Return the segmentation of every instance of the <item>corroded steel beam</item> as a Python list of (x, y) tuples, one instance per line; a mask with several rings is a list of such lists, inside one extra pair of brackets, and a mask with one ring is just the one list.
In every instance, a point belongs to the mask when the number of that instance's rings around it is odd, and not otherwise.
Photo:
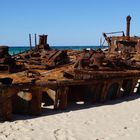
[(129, 16), (131, 15), (127, 16), (126, 21), (127, 21), (126, 30), (126, 36), (128, 36), (129, 38), (130, 34), (130, 26), (131, 16)]

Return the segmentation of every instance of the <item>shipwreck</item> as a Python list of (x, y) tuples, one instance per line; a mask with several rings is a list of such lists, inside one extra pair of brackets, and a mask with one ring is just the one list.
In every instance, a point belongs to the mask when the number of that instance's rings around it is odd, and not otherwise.
[[(42, 103), (45, 103), (46, 106), (50, 104), (53, 105), (53, 108), (62, 110), (67, 108), (70, 103), (79, 101), (95, 103), (100, 102), (104, 102), (108, 100), (118, 99), (123, 97), (132, 95), (140, 92), (140, 37), (135, 36), (133, 37), (130, 36), (130, 23), (131, 17), (127, 15), (126, 22), (127, 23), (126, 30), (126, 34), (121, 30), (122, 35), (116, 37), (114, 34), (119, 32), (106, 33), (102, 33), (108, 45), (108, 49), (104, 51), (102, 49), (92, 50), (94, 49), (89, 50), (85, 49), (80, 51), (72, 50), (56, 50), (52, 49), (47, 42), (47, 35), (39, 35), (39, 44), (29, 50), (12, 56), (8, 52), (8, 46), (0, 46), (0, 115), (0, 120), (3, 121), (12, 119), (12, 114), (15, 113), (33, 115), (40, 115)], [(36, 37), (35, 40), (36, 43)]]

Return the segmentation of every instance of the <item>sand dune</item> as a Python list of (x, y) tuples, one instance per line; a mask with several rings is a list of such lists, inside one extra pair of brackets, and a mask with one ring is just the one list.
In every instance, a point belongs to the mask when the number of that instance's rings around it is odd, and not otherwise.
[(124, 100), (115, 101), (102, 105), (92, 105), (88, 104), (82, 105), (78, 105), (74, 106), (74, 105), (69, 106), (69, 109), (64, 112), (58, 111), (54, 111), (48, 108), (43, 110), (42, 116), (38, 117), (25, 116), (15, 115), (13, 116), (15, 120), (12, 122), (5, 122), (0, 124), (0, 140), (22, 140), (20, 139), (29, 140), (133, 140), (140, 140), (140, 101), (139, 94), (135, 96), (131, 97)]

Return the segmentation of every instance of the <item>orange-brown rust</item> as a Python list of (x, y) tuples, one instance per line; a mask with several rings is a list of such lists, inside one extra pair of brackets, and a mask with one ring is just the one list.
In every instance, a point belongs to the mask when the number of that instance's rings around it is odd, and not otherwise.
[[(16, 67), (15, 73), (3, 74), (5, 73), (0, 74), (0, 82), (1, 86), (0, 95), (0, 120), (8, 120), (11, 116), (12, 112), (26, 114), (30, 114), (37, 115), (41, 113), (42, 93), (43, 91), (49, 100), (50, 99), (53, 103), (54, 109), (66, 109), (70, 102), (75, 102), (79, 101), (95, 103), (96, 102), (104, 102), (108, 100), (120, 98), (127, 95), (133, 95), (137, 84), (137, 94), (140, 90), (140, 83), (138, 83), (138, 79), (140, 79), (140, 37), (130, 37), (130, 17), (128, 17), (126, 36), (123, 31), (121, 36), (110, 36), (109, 38), (105, 32), (104, 35), (109, 47), (108, 51), (104, 51), (100, 49), (94, 50), (88, 50), (84, 49), (83, 51), (65, 50), (54, 50), (50, 48), (47, 42), (47, 35), (41, 35), (39, 39), (39, 44), (35, 48), (30, 50), (23, 53), (20, 53), (9, 58), (15, 61), (15, 66), (20, 64), (24, 69), (20, 69), (19, 67)], [(3, 82), (2, 78), (6, 77), (10, 78), (13, 80), (7, 84)], [(0, 52), (4, 52), (4, 54), (8, 54), (6, 48), (1, 48)], [(5, 55), (1, 58), (1, 62), (6, 59)], [(32, 96), (26, 98), (25, 96), (29, 95), (32, 94)], [(21, 95), (25, 93), (29, 94), (23, 96)], [(16, 70), (21, 71), (16, 73)], [(2, 65), (6, 63), (2, 63)]]

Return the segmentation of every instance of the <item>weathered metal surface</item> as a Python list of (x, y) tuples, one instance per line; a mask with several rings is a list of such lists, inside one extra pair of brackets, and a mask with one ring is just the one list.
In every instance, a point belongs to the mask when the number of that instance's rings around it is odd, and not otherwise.
[[(69, 101), (89, 101), (93, 103), (98, 102), (104, 102), (107, 100), (115, 99), (120, 98), (127, 95), (131, 95), (134, 94), (134, 90), (136, 86), (138, 79), (136, 78), (129, 78), (124, 80), (128, 81), (132, 81), (132, 86), (130, 86), (129, 82), (125, 83), (123, 78), (121, 79), (117, 78), (119, 79), (105, 79), (101, 81), (102, 80), (94, 80), (84, 81), (86, 80), (81, 81), (77, 80), (76, 82), (68, 81), (66, 82), (58, 81), (58, 83), (52, 83), (57, 85), (57, 88), (55, 89), (56, 97), (54, 101), (54, 108), (57, 109), (66, 109)], [(138, 91), (138, 88), (137, 89)]]
[(130, 23), (131, 17), (129, 16), (128, 15), (126, 19), (127, 23), (126, 32), (126, 37), (124, 34), (121, 36), (113, 36), (107, 37), (107, 35), (108, 34), (104, 33), (103, 34), (109, 46), (109, 53), (116, 53), (118, 52), (122, 54), (120, 55), (128, 55), (126, 54), (132, 55), (134, 53), (140, 53), (140, 37), (134, 36), (135, 37), (130, 37)]
[(11, 120), (12, 114), (12, 103), (10, 97), (5, 95), (5, 93), (3, 89), (3, 86), (0, 86), (1, 90), (0, 88), (0, 121), (2, 121)]
[(41, 49), (50, 50), (49, 44), (47, 44), (47, 36), (49, 35), (39, 35), (39, 43), (36, 47), (37, 49)]
[(91, 79), (89, 80), (93, 79), (95, 80), (114, 79), (118, 79), (118, 78), (120, 79), (133, 78), (137, 77), (140, 78), (140, 71), (136, 70), (124, 70), (120, 71), (122, 70), (108, 71), (110, 70), (106, 71), (108, 70), (104, 71), (100, 70), (96, 71), (92, 71), (80, 70), (75, 69), (74, 71), (75, 73), (75, 79), (83, 80), (87, 80)]
[[(0, 120), (6, 120), (10, 119), (13, 112), (17, 113), (33, 115), (37, 115), (41, 113), (41, 104), (43, 101), (46, 105), (44, 97), (42, 100), (42, 93), (46, 94), (47, 102), (50, 100), (55, 109), (66, 109), (70, 102), (75, 102), (79, 101), (95, 103), (96, 102), (106, 102), (104, 101), (120, 98), (124, 96), (131, 95), (135, 93), (140, 93), (140, 82), (137, 80), (140, 79), (140, 37), (130, 37), (130, 23), (131, 17), (128, 15), (127, 20), (126, 36), (123, 31), (121, 36), (109, 36), (105, 33), (103, 34), (107, 42), (109, 47), (108, 51), (104, 51), (100, 49), (94, 50), (93, 49), (89, 50), (84, 49), (83, 51), (65, 50), (52, 50), (47, 42), (47, 35), (43, 35), (39, 36), (39, 44), (37, 45), (35, 36), (35, 48), (31, 48), (31, 50), (13, 56), (9, 56), (7, 47), (1, 47), (0, 51), (1, 57), (0, 59), (1, 65), (6, 64), (11, 65), (11, 59), (15, 62), (12, 66), (20, 65), (25, 68), (25, 71), (20, 73), (5, 75), (0, 75), (2, 77), (8, 77), (12, 79), (0, 79), (1, 88), (0, 93)], [(17, 68), (12, 70), (15, 72), (22, 69)], [(7, 59), (7, 55), (8, 55), (8, 63), (4, 63)], [(31, 43), (30, 39), (30, 46), (32, 46)], [(119, 33), (117, 32), (111, 32), (114, 33)]]
[(39, 115), (41, 114), (41, 110), (42, 94), (42, 88), (39, 87), (32, 83), (24, 83), (26, 84), (22, 84), (16, 85), (16, 84), (8, 86), (4, 85), (1, 87), (0, 94), (0, 119), (1, 121), (5, 120), (9, 120), (12, 119), (12, 113), (16, 113), (32, 115)]
[(9, 50), (8, 46), (0, 46), (0, 71), (3, 72), (7, 72), (8, 73), (13, 71), (15, 67), (15, 61), (11, 56), (10, 54), (9, 56), (8, 50)]
[(129, 38), (130, 34), (130, 25), (131, 17), (129, 16), (127, 16), (126, 21), (127, 21), (126, 30), (126, 36), (128, 36)]
[(31, 69), (44, 69), (44, 70), (48, 69), (52, 69), (60, 65), (64, 64), (69, 63), (69, 58), (67, 54), (67, 51), (63, 50), (62, 51), (58, 50), (52, 50), (47, 42), (47, 35), (40, 35), (39, 38), (39, 44), (35, 46), (37, 47), (31, 49), (31, 50), (21, 54), (15, 55), (15, 59), (17, 63), (22, 63), (25, 67), (25, 68), (30, 70)]

